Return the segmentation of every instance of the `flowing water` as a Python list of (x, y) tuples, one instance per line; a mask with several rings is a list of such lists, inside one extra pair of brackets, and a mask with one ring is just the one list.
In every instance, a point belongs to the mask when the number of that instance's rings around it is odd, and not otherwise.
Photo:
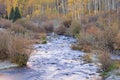
[(35, 49), (35, 50), (31, 56), (27, 64), (27, 67), (13, 68), (4, 70), (0, 70), (0, 80), (95, 80), (95, 77), (99, 77), (99, 73), (97, 73), (99, 68), (98, 67), (98, 66), (93, 63), (87, 63), (83, 60), (82, 56), (83, 57), (85, 53), (81, 52), (82, 51), (77, 51), (73, 50), (70, 48), (71, 44), (75, 43), (77, 41), (74, 38), (70, 37), (54, 35), (50, 35), (49, 37), (48, 35), (48, 43), (46, 44), (40, 44), (34, 45)]

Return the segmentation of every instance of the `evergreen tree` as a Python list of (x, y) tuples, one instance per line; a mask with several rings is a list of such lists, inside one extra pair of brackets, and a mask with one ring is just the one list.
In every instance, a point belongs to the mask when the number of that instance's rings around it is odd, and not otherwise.
[(2, 18), (4, 18), (4, 15), (2, 15)]
[(6, 13), (5, 18), (6, 19), (8, 19), (8, 15)]
[(15, 8), (15, 9), (13, 21), (14, 23), (17, 19), (21, 18), (21, 15), (18, 7)]
[(14, 13), (14, 8), (12, 6), (9, 18), (9, 20), (13, 20), (14, 19), (15, 11)]

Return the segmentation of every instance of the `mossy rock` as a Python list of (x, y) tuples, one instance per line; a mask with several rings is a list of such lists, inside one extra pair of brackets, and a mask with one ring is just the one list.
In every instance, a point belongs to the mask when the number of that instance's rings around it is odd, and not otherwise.
[(48, 41), (44, 40), (43, 39), (42, 44), (46, 44), (47, 42)]

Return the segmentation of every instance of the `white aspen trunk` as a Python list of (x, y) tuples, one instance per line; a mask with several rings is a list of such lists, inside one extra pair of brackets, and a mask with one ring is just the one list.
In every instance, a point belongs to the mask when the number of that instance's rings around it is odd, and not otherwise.
[(91, 7), (91, 3), (90, 0), (88, 0), (88, 14), (90, 14), (91, 10), (89, 9), (91, 9), (90, 5)]
[(101, 0), (99, 0), (98, 2), (99, 6), (98, 4), (99, 12), (102, 12), (102, 7), (101, 3), (102, 5)]
[(65, 4), (64, 0), (60, 0), (62, 1), (62, 11), (65, 15), (65, 9), (64, 4)]
[(112, 9), (115, 9), (115, 0), (112, 0)]
[(95, 8), (94, 12), (96, 15), (97, 8), (96, 4), (98, 4), (96, 2), (98, 1), (94, 0), (94, 10)]

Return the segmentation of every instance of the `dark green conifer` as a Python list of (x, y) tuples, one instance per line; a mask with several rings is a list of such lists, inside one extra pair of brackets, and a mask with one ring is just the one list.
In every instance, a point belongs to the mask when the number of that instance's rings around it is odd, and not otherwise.
[(15, 9), (13, 21), (14, 23), (17, 19), (21, 18), (21, 15), (18, 7), (15, 8)]
[(14, 18), (15, 13), (14, 12), (14, 8), (12, 6), (9, 18), (9, 20), (13, 20)]

